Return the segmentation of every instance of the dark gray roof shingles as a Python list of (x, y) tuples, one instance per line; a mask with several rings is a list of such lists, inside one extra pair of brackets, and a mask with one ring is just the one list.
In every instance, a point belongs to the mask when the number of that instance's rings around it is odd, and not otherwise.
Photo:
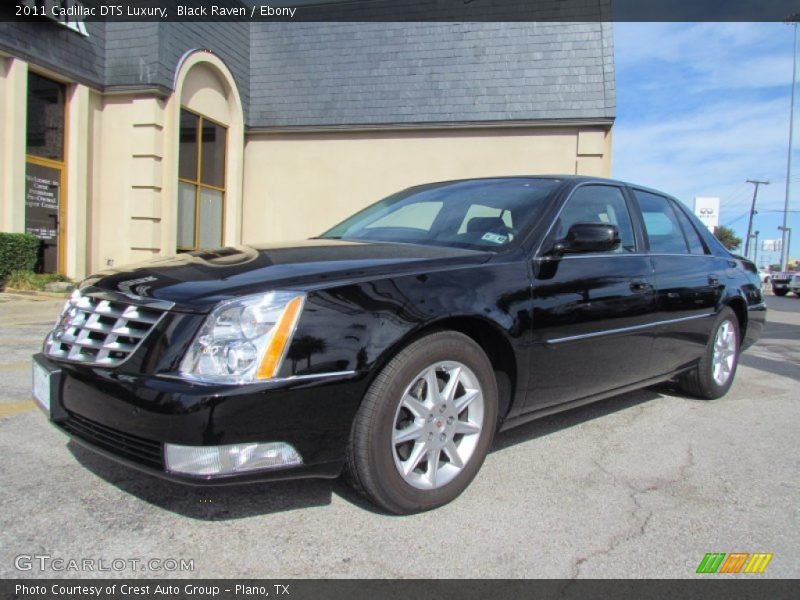
[(612, 26), (608, 23), (596, 22), (385, 22), (355, 23), (351, 22), (87, 23), (91, 37), (85, 38), (54, 23), (0, 23), (0, 48), (61, 71), (99, 89), (156, 86), (169, 91), (181, 56), (188, 50), (202, 48), (217, 53), (232, 71), (242, 98), (248, 127), (258, 129), (289, 127), (375, 126), (573, 119), (614, 119), (615, 95)]
[(258, 128), (344, 125), (427, 124), (451, 122), (531, 121), (557, 119), (612, 119), (615, 113), (612, 27), (600, 22), (536, 23), (389, 23), (268, 23), (254, 24), (251, 34), (251, 69), (250, 126)]

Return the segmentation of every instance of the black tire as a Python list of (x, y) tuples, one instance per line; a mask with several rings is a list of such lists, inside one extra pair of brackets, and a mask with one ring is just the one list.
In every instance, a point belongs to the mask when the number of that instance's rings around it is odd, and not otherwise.
[[(741, 343), (739, 321), (733, 310), (729, 307), (725, 307), (720, 311), (714, 322), (709, 340), (701, 358), (693, 369), (681, 375), (678, 381), (680, 389), (690, 395), (704, 399), (716, 399), (725, 395), (729, 390), (734, 380), (738, 365)], [(726, 323), (730, 324), (735, 334), (735, 342), (733, 350), (733, 363), (726, 381), (722, 385), (714, 379), (714, 352), (718, 334)]]
[(788, 290), (782, 289), (778, 290), (778, 289), (773, 288), (773, 294), (777, 296), (786, 296), (788, 292)]
[[(409, 514), (428, 510), (447, 504), (460, 495), (474, 478), (481, 466), (491, 445), (497, 423), (498, 397), (497, 386), (491, 364), (483, 350), (468, 336), (452, 331), (441, 331), (420, 338), (403, 349), (381, 371), (366, 393), (353, 424), (347, 452), (346, 475), (355, 488), (384, 510), (397, 514)], [(432, 368), (436, 369), (436, 364), (454, 361), (467, 367), (476, 378), (483, 398), (481, 428), (471, 453), (452, 480), (434, 489), (419, 489), (407, 481), (396, 462), (399, 447), (393, 443), (402, 397), (410, 385), (420, 381), (419, 374)], [(449, 465), (449, 457), (441, 450), (442, 462)], [(409, 443), (416, 447), (420, 440)], [(456, 435), (453, 440), (464, 440)], [(462, 385), (461, 394), (467, 393)], [(426, 384), (421, 384), (427, 392)], [(441, 420), (437, 426), (443, 427)]]

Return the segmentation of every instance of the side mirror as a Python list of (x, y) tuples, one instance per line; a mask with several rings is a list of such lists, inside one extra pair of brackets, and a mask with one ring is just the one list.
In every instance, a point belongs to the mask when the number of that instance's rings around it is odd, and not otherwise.
[(557, 255), (572, 253), (605, 252), (611, 251), (618, 247), (621, 242), (618, 228), (614, 225), (599, 223), (575, 223), (570, 228), (566, 237), (555, 244), (552, 252)]

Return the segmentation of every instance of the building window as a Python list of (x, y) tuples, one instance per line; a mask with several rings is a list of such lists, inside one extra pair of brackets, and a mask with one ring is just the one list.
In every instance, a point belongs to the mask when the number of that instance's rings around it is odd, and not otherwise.
[(58, 161), (64, 161), (65, 129), (65, 85), (29, 71), (28, 78), (26, 153), (31, 156)]
[(35, 269), (46, 272), (63, 272), (64, 264), (66, 199), (65, 194), (66, 86), (29, 70), (26, 122), (25, 220), (25, 232), (41, 238), (40, 258)]
[(222, 238), (225, 192), (226, 128), (202, 116), (182, 108), (180, 121), (179, 178), (178, 207), (177, 248), (178, 252), (221, 247), (223, 242)]

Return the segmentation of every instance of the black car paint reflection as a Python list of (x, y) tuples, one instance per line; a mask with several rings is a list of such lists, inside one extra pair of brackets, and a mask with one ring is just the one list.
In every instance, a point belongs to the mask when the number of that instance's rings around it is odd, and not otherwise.
[[(189, 254), (94, 276), (85, 283), (97, 289), (119, 292), (131, 282), (141, 281), (136, 293), (175, 304), (146, 344), (114, 371), (61, 362), (59, 408), (134, 436), (176, 444), (207, 445), (278, 439), (294, 444), (306, 464), (287, 473), (263, 473), (244, 478), (266, 479), (293, 476), (336, 476), (340, 471), (351, 425), (364, 393), (378, 372), (399, 350), (423, 334), (440, 329), (458, 330), (478, 341), (493, 364), (500, 392), (500, 429), (543, 414), (671, 377), (696, 361), (708, 341), (713, 316), (724, 306), (732, 306), (741, 321), (744, 348), (758, 338), (766, 316), (756, 269), (749, 261), (731, 255), (700, 225), (707, 255), (663, 255), (649, 252), (640, 215), (633, 219), (637, 250), (554, 257), (545, 243), (563, 204), (577, 187), (590, 184), (619, 186), (635, 211), (636, 203), (625, 184), (590, 178), (563, 177), (544, 207), (509, 247), (488, 250), (404, 243), (315, 239), (292, 244), (230, 248), (208, 253)], [(180, 362), (207, 313), (222, 300), (277, 289), (299, 290), (308, 296), (278, 380), (241, 386), (194, 384), (175, 377)]]

